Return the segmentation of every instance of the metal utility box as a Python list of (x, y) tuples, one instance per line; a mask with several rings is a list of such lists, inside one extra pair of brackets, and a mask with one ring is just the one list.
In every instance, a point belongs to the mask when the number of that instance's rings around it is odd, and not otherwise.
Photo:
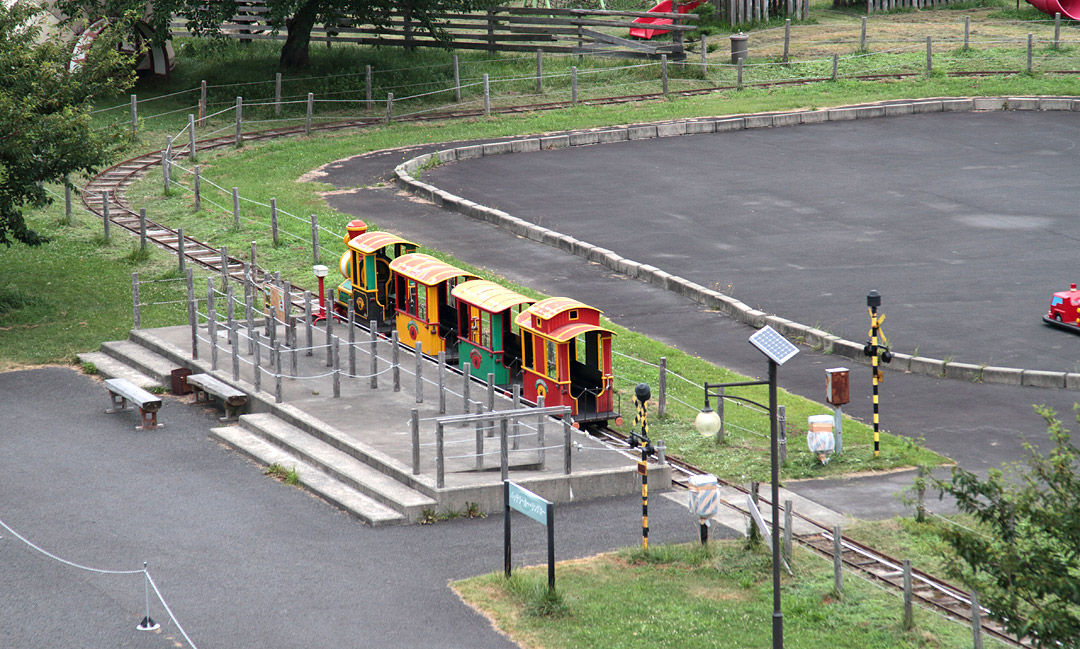
[(835, 406), (841, 406), (850, 402), (849, 389), (849, 369), (840, 367), (836, 368), (826, 369), (826, 402)]

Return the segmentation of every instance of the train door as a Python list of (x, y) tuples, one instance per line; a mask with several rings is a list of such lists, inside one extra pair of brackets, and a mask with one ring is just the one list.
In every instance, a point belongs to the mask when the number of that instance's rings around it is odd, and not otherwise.
[(580, 415), (590, 415), (598, 413), (597, 396), (603, 389), (603, 377), (602, 356), (600, 352), (600, 331), (591, 331), (577, 336), (570, 341), (570, 374), (572, 395), (578, 402), (578, 411)]
[(515, 320), (523, 308), (527, 308), (528, 304), (520, 304), (505, 310), (502, 314), (502, 328), (503, 363), (508, 370), (511, 383), (520, 382), (522, 367), (522, 356), (521, 331)]

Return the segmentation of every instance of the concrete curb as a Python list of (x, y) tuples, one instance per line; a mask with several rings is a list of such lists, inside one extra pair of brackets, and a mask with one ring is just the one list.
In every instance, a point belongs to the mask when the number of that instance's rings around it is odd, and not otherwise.
[[(436, 159), (440, 164), (487, 156), (664, 137), (723, 132), (755, 128), (776, 128), (829, 121), (856, 120), (926, 113), (1001, 110), (1080, 111), (1080, 97), (969, 97), (880, 102), (810, 111), (795, 111), (709, 118), (696, 118), (535, 136), (491, 144), (465, 146), (424, 155), (404, 162), (394, 169), (396, 184), (404, 190), (469, 217), (486, 221), (529, 239), (569, 252), (632, 278), (639, 279), (719, 311), (743, 323), (759, 328), (768, 324), (793, 341), (867, 365), (870, 360), (863, 355), (863, 343), (844, 340), (823, 331), (757, 310), (735, 299), (649, 265), (626, 259), (610, 251), (525, 221), (499, 210), (479, 205), (420, 181), (413, 175)], [(913, 373), (973, 382), (1080, 390), (1080, 374), (975, 365), (897, 354), (891, 367)]]

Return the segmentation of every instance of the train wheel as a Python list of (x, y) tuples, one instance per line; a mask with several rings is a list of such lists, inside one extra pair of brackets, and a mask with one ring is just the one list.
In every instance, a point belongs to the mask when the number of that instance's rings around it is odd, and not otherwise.
[(1060, 314), (1059, 312), (1059, 314), (1055, 314), (1055, 320), (1058, 322), (1062, 322), (1062, 318)]

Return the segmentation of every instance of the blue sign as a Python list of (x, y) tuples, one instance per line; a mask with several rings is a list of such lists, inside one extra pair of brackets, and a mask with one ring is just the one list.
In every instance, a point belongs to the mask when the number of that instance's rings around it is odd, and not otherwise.
[(520, 512), (542, 524), (547, 525), (547, 508), (551, 503), (537, 495), (512, 482), (508, 482), (509, 488), (509, 496), (508, 503), (511, 508)]

